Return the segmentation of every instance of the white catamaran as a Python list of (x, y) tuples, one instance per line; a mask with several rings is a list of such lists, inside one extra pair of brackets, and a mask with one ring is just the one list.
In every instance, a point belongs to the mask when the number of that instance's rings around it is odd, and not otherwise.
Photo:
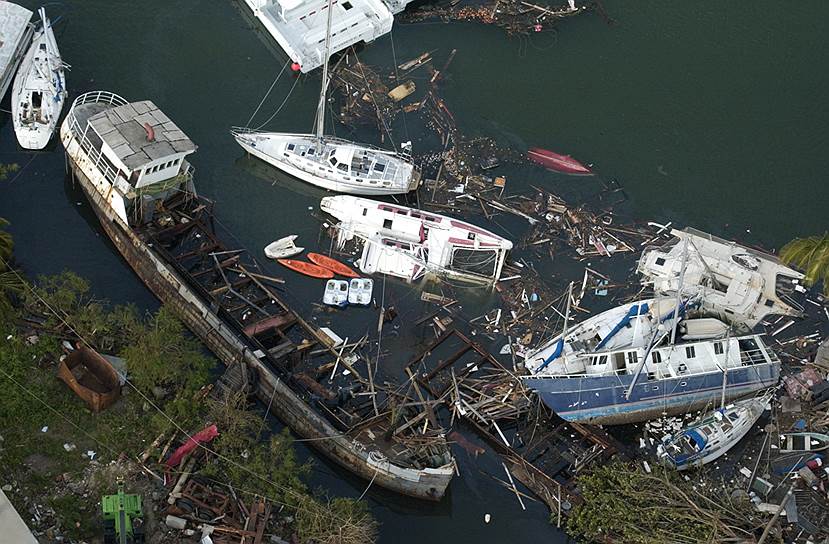
[(35, 32), (31, 45), (22, 62), (13, 84), (13, 92), (11, 102), (13, 123), (18, 142), (23, 148), (36, 150), (45, 148), (56, 128), (67, 94), (65, 82), (64, 64), (60, 54), (50, 22), (43, 7), (39, 11), (42, 26)]
[(234, 127), (231, 132), (237, 141), (246, 151), (279, 169), (303, 181), (331, 191), (359, 195), (377, 195), (404, 194), (416, 188), (420, 180), (420, 174), (408, 156), (366, 145), (324, 135), (326, 94), (328, 85), (328, 64), (330, 53), (332, 10), (344, 10), (343, 4), (329, 0), (327, 7), (327, 21), (322, 82), (316, 117), (315, 134), (264, 132), (247, 128)]

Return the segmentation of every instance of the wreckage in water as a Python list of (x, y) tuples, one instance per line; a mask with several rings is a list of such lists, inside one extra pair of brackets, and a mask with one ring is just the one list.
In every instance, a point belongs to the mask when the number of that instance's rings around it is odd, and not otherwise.
[(381, 273), (401, 277), (411, 282), (429, 274), (480, 283), (493, 283), (499, 279), (507, 255), (512, 246), (512, 242), (484, 229), (460, 220), (399, 205), (350, 196), (323, 197), (320, 206), (322, 210), (339, 220), (337, 237), (341, 245), (355, 239), (363, 244), (359, 267), (366, 274)]
[(749, 331), (766, 316), (772, 314), (800, 316), (803, 309), (790, 295), (803, 275), (782, 263), (777, 257), (722, 239), (692, 228), (671, 231), (676, 238), (666, 246), (646, 248), (639, 261), (638, 272), (642, 274), (646, 283), (653, 282), (654, 292), (671, 295), (677, 292), (682, 272), (687, 241), (687, 261), (684, 268), (684, 294), (700, 294), (704, 311)]
[[(319, 451), (343, 467), (383, 487), (418, 498), (436, 500), (442, 497), (454, 473), (454, 463), (440, 430), (405, 423), (409, 417), (418, 417), (423, 407), (394, 389), (375, 387), (365, 361), (355, 355), (333, 350), (330, 338), (295, 314), (266, 283), (268, 276), (256, 271), (256, 263), (243, 249), (228, 249), (213, 228), (212, 202), (195, 195), (191, 167), (185, 158), (197, 148), (190, 139), (149, 100), (130, 103), (111, 92), (97, 91), (78, 96), (59, 131), (73, 175), (82, 188), (108, 236), (145, 284), (178, 315), (230, 369), (236, 369), (280, 418)], [(321, 373), (330, 378), (321, 384)]]

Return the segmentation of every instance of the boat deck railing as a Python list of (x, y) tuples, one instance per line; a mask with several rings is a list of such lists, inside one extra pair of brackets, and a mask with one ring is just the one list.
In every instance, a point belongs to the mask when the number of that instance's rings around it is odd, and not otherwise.
[[(656, 366), (655, 371), (652, 364), (642, 370), (642, 376), (651, 375), (657, 379), (672, 379), (697, 376), (713, 373), (721, 373), (723, 369), (718, 362), (709, 367), (702, 367), (698, 365), (691, 366), (681, 362), (669, 361)], [(731, 371), (750, 366), (755, 367), (766, 365), (780, 364), (780, 360), (774, 352), (767, 346), (764, 350), (758, 347), (754, 349), (739, 349), (739, 365), (738, 359), (729, 357), (730, 363), (725, 369)], [(521, 376), (526, 379), (573, 379), (607, 377), (620, 377), (632, 375), (629, 371), (630, 367), (620, 370), (596, 373), (550, 374), (540, 374)]]
[[(371, 144), (359, 143), (332, 136), (326, 135), (322, 139), (323, 141), (342, 145), (356, 146), (369, 149), (389, 155), (394, 155), (405, 158), (410, 158), (409, 154), (405, 152), (386, 149)], [(235, 126), (231, 128), (231, 134), (235, 136), (243, 134), (266, 134), (269, 132), (247, 127), (241, 127)], [(308, 134), (283, 134), (287, 136), (308, 137)]]
[[(82, 94), (75, 99), (67, 116), (70, 131), (78, 141), (80, 146), (88, 156), (93, 165), (104, 177), (107, 181), (114, 185), (120, 172), (103, 154), (102, 145), (96, 145), (90, 137), (89, 125), (86, 119), (83, 127), (78, 120), (76, 109), (80, 106), (88, 104), (102, 104), (117, 107), (128, 103), (123, 97), (108, 91), (93, 91)], [(92, 130), (92, 137), (98, 138), (97, 134)]]

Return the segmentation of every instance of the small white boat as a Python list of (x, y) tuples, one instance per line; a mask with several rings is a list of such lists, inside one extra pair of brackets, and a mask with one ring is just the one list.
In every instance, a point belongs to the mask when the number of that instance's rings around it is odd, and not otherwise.
[(349, 304), (366, 306), (370, 304), (372, 300), (373, 284), (373, 280), (366, 278), (355, 278), (350, 280), (349, 284), (348, 299)]
[(323, 298), (323, 303), (330, 306), (343, 307), (347, 306), (349, 294), (349, 282), (344, 280), (330, 280), (326, 282)]
[(780, 451), (781, 453), (821, 451), (829, 448), (829, 436), (820, 433), (810, 432), (793, 432), (791, 433), (784, 433), (780, 435), (781, 442)]
[(267, 257), (273, 259), (279, 259), (292, 257), (304, 251), (304, 247), (299, 247), (295, 245), (295, 240), (298, 235), (291, 235), (282, 238), (271, 243), (264, 248), (264, 252)]
[(707, 414), (674, 437), (667, 435), (658, 449), (660, 456), (679, 471), (703, 465), (717, 459), (726, 453), (746, 435), (763, 413), (774, 392), (773, 388), (762, 396), (740, 401)]
[(40, 8), (41, 27), (36, 30), (31, 45), (22, 62), (13, 84), (13, 92), (11, 101), (13, 124), (18, 141), (22, 148), (37, 150), (45, 148), (56, 128), (67, 94), (65, 82), (65, 67), (58, 49), (50, 21), (46, 16), (44, 8)]

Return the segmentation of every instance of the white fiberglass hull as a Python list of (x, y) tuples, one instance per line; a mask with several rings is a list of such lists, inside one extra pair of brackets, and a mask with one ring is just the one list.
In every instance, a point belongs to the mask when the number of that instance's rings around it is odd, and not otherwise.
[[(306, 159), (302, 156), (285, 152), (285, 147), (291, 142), (301, 142), (312, 147), (316, 142), (316, 137), (312, 135), (267, 133), (266, 135), (255, 133), (234, 133), (234, 137), (241, 147), (249, 153), (288, 174), (305, 182), (330, 191), (358, 195), (380, 195), (403, 194), (415, 189), (419, 182), (419, 175), (411, 164), (396, 157), (393, 153), (374, 150), (355, 144), (337, 141), (333, 146), (339, 149), (346, 148), (350, 150), (364, 150), (386, 157), (390, 160), (398, 161), (402, 166), (403, 171), (399, 180), (387, 180), (339, 174), (332, 169)], [(327, 140), (328, 145), (332, 145), (331, 140)]]
[(19, 144), (26, 149), (37, 150), (45, 148), (56, 128), (67, 94), (66, 90), (64, 68), (49, 21), (42, 12), (43, 28), (34, 34), (32, 43), (23, 60), (14, 81), (11, 101), (13, 124)]

